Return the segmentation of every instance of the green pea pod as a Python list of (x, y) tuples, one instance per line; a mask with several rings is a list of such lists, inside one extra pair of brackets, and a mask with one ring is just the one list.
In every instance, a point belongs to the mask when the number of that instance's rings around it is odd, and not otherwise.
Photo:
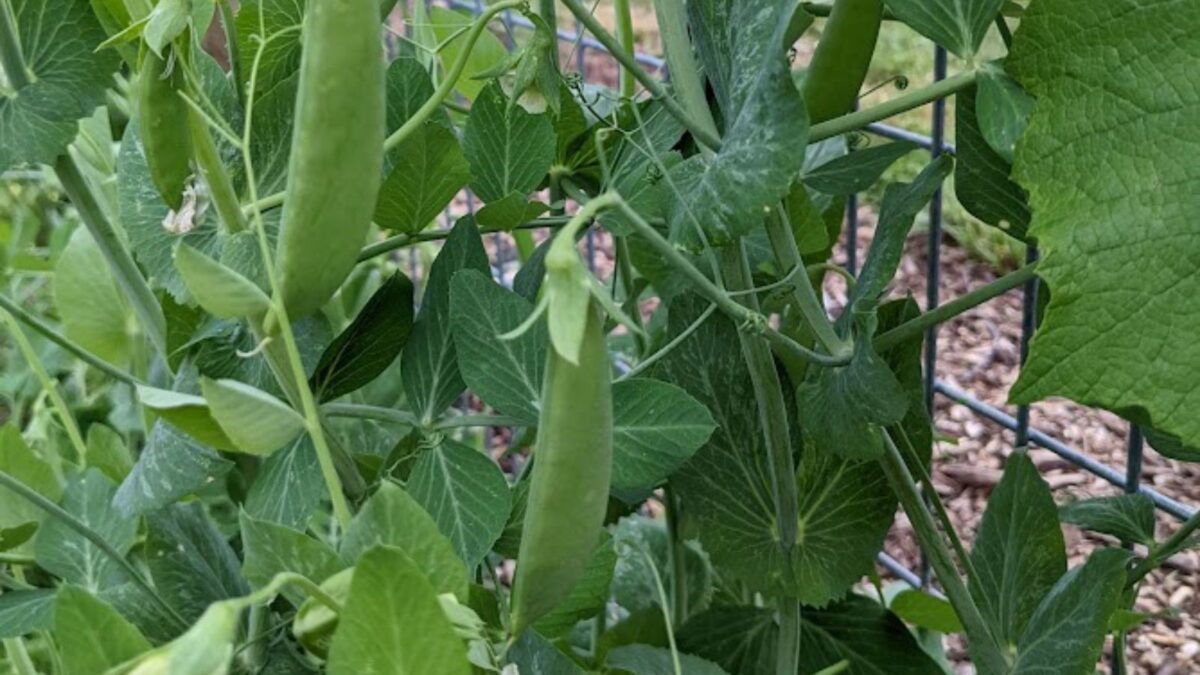
[(384, 62), (380, 37), (379, 4), (357, 0), (310, 0), (306, 11), (293, 136), (276, 261), (281, 297), (289, 317), (295, 320), (317, 311), (337, 290), (354, 267), (371, 222), (381, 178), (384, 134)]
[(165, 202), (173, 209), (178, 210), (182, 204), (184, 188), (191, 173), (189, 161), (191, 156), (189, 124), (190, 107), (178, 93), (184, 88), (184, 73), (178, 64), (171, 65), (168, 59), (161, 58), (150, 50), (146, 50), (138, 78), (137, 95), (140, 134), (152, 181)]
[(850, 112), (854, 105), (874, 54), (883, 14), (883, 0), (836, 0), (810, 64), (804, 83), (803, 92), (810, 123), (816, 124)]
[(579, 580), (600, 537), (608, 500), (612, 459), (612, 425), (611, 370), (604, 334), (604, 316), (593, 303), (588, 315), (577, 366), (562, 358), (553, 347), (548, 351), (535, 455), (519, 553), (512, 605), (512, 633), (514, 637), (564, 599)]

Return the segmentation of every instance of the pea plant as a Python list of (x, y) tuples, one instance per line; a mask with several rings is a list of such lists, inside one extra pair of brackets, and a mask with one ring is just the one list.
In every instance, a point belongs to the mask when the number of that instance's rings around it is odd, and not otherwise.
[[(1159, 538), (1152, 501), (1138, 493), (1058, 505), (1022, 447), (1012, 453), (968, 552), (929, 481), (934, 437), (922, 387), (922, 341), (934, 326), (1037, 277), (1043, 282), (1040, 326), (1010, 400), (1022, 404), (1057, 395), (1111, 410), (1142, 426), (1159, 453), (1200, 462), (1195, 196), (1200, 186), (1194, 119), (1200, 108), (1200, 4), (1153, 0), (834, 0), (654, 0), (670, 80), (635, 62), (629, 0), (616, 0), (613, 32), (580, 0), (497, 0), (474, 16), (435, 6), (354, 0), (0, 0), (0, 167), (11, 185), (43, 185), (42, 217), (6, 228), (1, 319), (11, 340), (8, 421), (0, 430), (0, 623), (4, 672), (25, 675), (289, 673), (726, 675), (949, 672), (945, 636), (959, 634), (978, 673), (1093, 673), (1111, 635), (1114, 667), (1123, 671), (1124, 636), (1148, 618), (1133, 609), (1146, 575), (1196, 540), (1197, 516)], [(1040, 250), (1041, 259), (929, 312), (888, 292), (916, 217), (951, 175), (968, 211)], [(917, 145), (870, 136), (868, 125), (946, 97), (956, 98), (956, 155), (938, 154), (912, 181), (886, 184), (866, 262), (856, 277), (831, 260), (848, 196), (872, 187)], [(858, 107), (882, 20), (902, 22), (956, 56), (957, 75)], [(934, 583), (923, 590), (884, 585), (874, 565), (900, 506), (929, 560)], [(577, 21), (621, 63), (619, 87), (587, 84), (559, 64), (558, 21)], [(1113, 541), (1068, 569), (1062, 522), (1103, 533)], [(433, 225), (464, 187), (484, 203), (445, 230)], [(613, 268), (594, 270), (579, 251), (589, 232), (612, 244)], [(504, 11), (525, 16), (534, 27), (507, 46), (490, 26)], [(514, 242), (520, 270), (493, 267), (490, 232)], [(827, 308), (821, 289), (828, 274), (846, 278), (845, 308)], [(799, 59), (792, 45), (821, 29), (814, 55)], [(985, 38), (1004, 46), (999, 59), (980, 55)], [(393, 31), (393, 9), (403, 13), (408, 32)]]

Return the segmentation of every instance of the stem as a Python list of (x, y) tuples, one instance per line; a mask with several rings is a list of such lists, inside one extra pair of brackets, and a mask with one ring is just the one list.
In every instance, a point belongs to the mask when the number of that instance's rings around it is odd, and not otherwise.
[(31, 556), (8, 552), (0, 552), (0, 564), (23, 566), (31, 566), (37, 563), (35, 558)]
[(918, 480), (927, 498), (927, 502), (932, 501), (935, 508), (935, 513), (945, 534), (949, 538), (959, 563), (969, 579), (979, 577), (944, 506), (937, 494), (931, 477), (925, 465), (917, 455), (907, 434), (902, 427), (897, 426), (892, 429), (896, 435), (903, 443), (903, 451), (910, 467), (916, 467)]
[(534, 425), (527, 421), (512, 416), (480, 414), (481, 415), (464, 415), (444, 418), (435, 422), (431, 427), (435, 430), (471, 427), (528, 427)]
[[(15, 675), (39, 675), (37, 670), (34, 665), (22, 639), (18, 637), (3, 640), (5, 650), (9, 657), (9, 661), (13, 667)], [(3, 13), (3, 8), (0, 6), (0, 13)]]
[(8, 80), (13, 89), (18, 91), (32, 82), (32, 75), (28, 70), (22, 52), (14, 17), (9, 2), (5, 0), (0, 5), (0, 65), (4, 70)]
[(344, 403), (327, 403), (322, 406), (322, 410), (326, 416), (362, 419), (367, 419), (404, 424), (415, 427), (421, 427), (420, 422), (415, 414), (409, 411), (362, 404)]
[(969, 637), (973, 655), (979, 667), (984, 668), (981, 672), (997, 675), (1009, 672), (1009, 664), (962, 580), (947, 548), (912, 476), (890, 434), (885, 431), (883, 435), (885, 443), (885, 454), (879, 462), (911, 523), (922, 549), (926, 554)]
[(180, 628), (186, 628), (189, 624), (157, 592), (136, 566), (131, 563), (118, 551), (109, 544), (103, 537), (73, 515), (6, 472), (0, 470), (0, 484), (60, 521), (85, 538), (121, 566), (134, 582), (175, 621)]
[[(750, 372), (761, 425), (764, 430), (774, 497), (775, 517), (785, 572), (789, 577), (793, 575), (792, 562), (798, 535), (798, 500), (788, 420), (787, 406), (782, 394), (782, 387), (770, 348), (764, 340), (740, 331), (739, 336), (744, 359)], [(777, 667), (779, 675), (791, 675), (797, 672), (800, 646), (800, 607), (798, 599), (781, 597), (779, 603), (781, 630), (777, 658)], [(722, 272), (730, 291), (746, 290), (753, 285), (744, 250), (740, 243), (720, 250)], [(748, 310), (758, 313), (758, 300), (754, 294), (746, 294), (741, 299)]]
[[(273, 304), (272, 313), (283, 340), (286, 354), (286, 366), (290, 366), (291, 377), (287, 377), (277, 354), (272, 362), (272, 369), (284, 390), (291, 389), (299, 399), (305, 420), (305, 427), (312, 440), (325, 485), (330, 497), (335, 517), (343, 532), (349, 525), (352, 517), (321, 422), (320, 414), (308, 382), (294, 333), (279, 293), (280, 283), (273, 261), (260, 209), (255, 209), (253, 216), (260, 252), (272, 291)], [(259, 43), (251, 72), (243, 131), (242, 150), (249, 196), (252, 203), (257, 203), (256, 177), (249, 151), (257, 76), (264, 51), (271, 39)], [(278, 37), (282, 32), (271, 37)]]
[[(536, 11), (552, 32), (557, 31), (556, 0), (538, 0)], [(551, 60), (554, 70), (558, 70), (559, 66), (559, 60), (557, 40), (556, 38), (554, 48), (549, 50)]]
[(1159, 566), (1168, 558), (1187, 546), (1189, 537), (1200, 528), (1200, 511), (1196, 512), (1174, 532), (1170, 538), (1153, 548), (1144, 560), (1137, 564), (1129, 574), (1127, 585), (1131, 587)]
[(260, 603), (251, 606), (247, 622), (246, 639), (247, 648), (241, 659), (242, 664), (249, 673), (257, 673), (265, 665), (267, 641), (262, 639), (264, 633), (266, 621), (269, 616), (269, 612), (266, 604)]
[[(806, 1), (799, 3), (806, 13), (814, 17), (821, 18), (830, 17), (836, 4), (829, 2), (819, 2)], [(883, 14), (883, 20), (897, 20), (895, 16), (890, 9), (885, 8)]]
[[(621, 50), (626, 56), (633, 57), (635, 52), (635, 44), (633, 30), (633, 24), (629, 0), (614, 0), (613, 4), (617, 27), (617, 36), (620, 42)], [(636, 95), (636, 76), (633, 71), (626, 66), (623, 65), (620, 78), (620, 90), (622, 98), (631, 99)]]
[(1037, 263), (1032, 262), (981, 287), (950, 302), (941, 305), (876, 337), (873, 343), (876, 351), (885, 351), (908, 339), (924, 333), (928, 329), (967, 311), (1004, 293), (1023, 284), (1035, 276)]
[(684, 109), (694, 116), (700, 128), (714, 138), (718, 136), (718, 131), (710, 110), (688, 35), (687, 15), (683, 0), (655, 0), (654, 5), (662, 42), (671, 77), (673, 93), (677, 96)]
[[(358, 257), (359, 262), (365, 261), (377, 256), (402, 248), (430, 241), (444, 240), (452, 231), (448, 229), (440, 229), (413, 234), (400, 234), (369, 245), (363, 248)], [(552, 217), (539, 218), (512, 228), (480, 228), (480, 235), (502, 232), (523, 231), (535, 229), (559, 227), (566, 224), (570, 218), (565, 216), (550, 216)]]
[(656, 98), (660, 99), (665, 109), (691, 132), (698, 141), (714, 151), (719, 150), (721, 145), (719, 138), (698, 122), (683, 109), (657, 80), (638, 65), (633, 57), (623, 52), (620, 44), (594, 17), (578, 0), (562, 0), (571, 12), (576, 17), (628, 72), (634, 75), (640, 84)]
[(809, 144), (863, 128), (872, 123), (878, 122), (954, 94), (973, 85), (977, 77), (977, 70), (968, 70), (930, 85), (902, 95), (873, 107), (850, 113), (812, 126), (809, 133)]
[(617, 381), (633, 378), (647, 370), (662, 358), (667, 355), (690, 337), (709, 317), (718, 307), (714, 304), (710, 304), (696, 320), (668, 343), (641, 361), (635, 366), (619, 377)]
[(52, 379), (41, 362), (40, 358), (14, 317), (6, 311), (0, 310), (0, 320), (5, 324), (30, 368), (34, 373), (50, 400), (68, 436), (78, 455), (81, 468), (87, 468), (87, 447), (76, 421), (58, 389), (56, 380)]
[(235, 20), (235, 14), (230, 0), (216, 0), (220, 13), (222, 26), (225, 31), (230, 70), (239, 105), (244, 108), (246, 93), (241, 85), (242, 79), (242, 60), (237, 41), (237, 34)]
[(147, 335), (166, 364), (167, 360), (166, 324), (162, 309), (127, 248), (104, 213), (69, 151), (59, 157), (55, 165), (56, 174), (65, 191), (106, 260), (119, 285), (131, 303)]
[(212, 134), (204, 120), (194, 110), (189, 112), (189, 129), (196, 162), (200, 173), (209, 188), (212, 199), (221, 220), (224, 224), (227, 232), (236, 233), (246, 230), (246, 224), (233, 183), (221, 158)]
[(672, 588), (671, 596), (674, 625), (681, 626), (687, 620), (689, 613), (687, 587), (686, 549), (680, 529), (680, 516), (681, 504), (678, 496), (668, 484), (664, 489), (664, 499), (666, 510), (666, 524), (669, 544), (668, 553), (672, 569)]
[(803, 266), (802, 258), (786, 215), (782, 209), (777, 209), (766, 218), (767, 233), (777, 260), (785, 276), (795, 270), (799, 270), (797, 281), (793, 285), (792, 301), (818, 340), (830, 354), (847, 359), (852, 355), (853, 345), (837, 335), (812, 282)]
[(36, 332), (102, 372), (118, 380), (132, 385), (141, 383), (138, 378), (92, 353), (60, 333), (36, 316), (28, 312), (13, 300), (4, 295), (0, 294), (0, 308), (11, 314)]
[(477, 41), (489, 22), (497, 15), (506, 10), (520, 8), (526, 4), (526, 0), (504, 0), (491, 5), (475, 20), (466, 36), (466, 40), (458, 56), (448, 72), (444, 76), (433, 96), (429, 99), (398, 129), (386, 138), (384, 145), (385, 152), (394, 149), (434, 114), (440, 106), (442, 101), (451, 94), (467, 63)]

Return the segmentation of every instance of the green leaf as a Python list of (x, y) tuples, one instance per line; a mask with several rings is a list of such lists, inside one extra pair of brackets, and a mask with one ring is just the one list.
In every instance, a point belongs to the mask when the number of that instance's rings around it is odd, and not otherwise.
[[(657, 586), (645, 554), (649, 555), (664, 584), (670, 589), (674, 573), (668, 534), (664, 522), (640, 516), (628, 516), (619, 522), (614, 533), (614, 543), (619, 556), (613, 573), (612, 594), (616, 602), (623, 608), (633, 613), (650, 609), (660, 612)], [(705, 553), (694, 540), (685, 541), (683, 547), (689, 612), (696, 613), (705, 609), (713, 593), (714, 575)]]
[[(427, 55), (417, 47), (402, 41), (397, 44), (397, 53), (386, 71), (385, 80), (387, 105), (386, 126), (389, 135), (397, 130), (415, 114), (436, 92), (423, 58)], [(396, 160), (397, 151), (388, 152), (385, 162)], [(448, 118), (435, 113), (435, 120), (445, 122)], [(413, 25), (414, 33), (426, 27)]]
[(1017, 656), (1012, 673), (1016, 675), (1051, 672), (1063, 675), (1089, 675), (1093, 672), (1103, 646), (1110, 618), (1118, 607), (1123, 596), (1129, 552), (1117, 549), (1103, 549), (1093, 553), (1086, 563), (1069, 571), (1050, 589), (1032, 616), (1017, 648)]
[[(57, 502), (62, 493), (62, 489), (51, 466), (32, 451), (25, 442), (19, 430), (13, 423), (9, 422), (0, 427), (0, 470), (12, 476), (43, 496)], [(8, 530), (32, 523), (40, 523), (45, 516), (44, 512), (23, 498), (4, 487), (0, 487), (0, 529)]]
[(970, 58), (975, 54), (1003, 5), (1005, 0), (885, 0), (886, 6), (902, 21), (918, 32), (962, 58)]
[(431, 673), (450, 675), (469, 675), (471, 668), (467, 660), (465, 649), (445, 615), (437, 597), (438, 592), (429, 582), (421, 567), (402, 551), (384, 546), (375, 548), (364, 554), (356, 567), (347, 600), (331, 645), (328, 668), (329, 675), (360, 675), (364, 673), (388, 673), (396, 675), (425, 675)]
[[(786, 577), (775, 519), (773, 490), (750, 375), (741, 356), (736, 325), (722, 315), (714, 314), (661, 362), (655, 374), (685, 390), (708, 409), (719, 426), (706, 445), (672, 476), (671, 483), (683, 501), (685, 511), (696, 518), (699, 539), (720, 574), (746, 583), (752, 590), (793, 593), (809, 604), (822, 605), (841, 596), (870, 569), (894, 516), (896, 500), (875, 462), (851, 461), (806, 447), (801, 450), (797, 478), (801, 538), (792, 554), (794, 577)], [(678, 298), (670, 306), (668, 336), (677, 335), (699, 317), (706, 305), (691, 298)]]
[(126, 441), (114, 430), (104, 424), (94, 423), (88, 427), (86, 442), (88, 464), (98, 469), (106, 476), (115, 482), (120, 483), (132, 471), (133, 463)]
[(408, 343), (401, 356), (404, 389), (409, 403), (422, 422), (432, 421), (464, 391), (465, 385), (458, 370), (451, 321), (451, 280), (459, 270), (474, 269), (486, 274), (490, 267), (477, 227), (469, 216), (456, 223), (431, 267), (420, 309)]
[(506, 479), (497, 465), (483, 453), (445, 437), (440, 444), (423, 452), (413, 468), (407, 484), (408, 491), (412, 498), (429, 512), (439, 529), (454, 545), (459, 557), (472, 569), (480, 563), (503, 531), (511, 509), (510, 492)]
[[(243, 511), (239, 518), (243, 552), (242, 574), (253, 588), (263, 588), (280, 572), (292, 572), (300, 574), (319, 584), (347, 567), (345, 563), (329, 545), (303, 532), (281, 525), (253, 518)], [(307, 596), (303, 591), (288, 588), (283, 593), (297, 608)]]
[(520, 638), (508, 649), (506, 656), (509, 664), (516, 665), (519, 673), (533, 675), (586, 675), (585, 671), (570, 657), (563, 653), (552, 643), (532, 630), (525, 630)]
[(504, 414), (516, 417), (535, 425), (539, 417), (541, 387), (546, 359), (547, 336), (545, 324), (540, 320), (516, 338), (502, 340), (499, 336), (518, 328), (533, 313), (533, 306), (526, 300), (496, 283), (487, 275), (475, 270), (464, 270), (454, 276), (451, 293), (450, 311), (459, 370), (472, 392)]
[(811, 188), (828, 195), (849, 195), (865, 191), (877, 182), (885, 171), (898, 160), (916, 150), (918, 146), (909, 142), (902, 141), (883, 144), (852, 152), (824, 163), (805, 173), (802, 178), (804, 183)]
[(204, 309), (214, 316), (224, 319), (257, 318), (263, 316), (270, 308), (270, 299), (257, 285), (242, 275), (184, 243), (180, 243), (175, 250), (174, 259), (176, 268), (193, 299)]
[[(239, 6), (234, 23), (234, 33), (241, 62), (236, 77), (239, 91), (248, 92), (253, 62), (261, 42), (280, 31), (300, 26), (303, 21), (305, 3), (294, 0), (251, 0)], [(279, 37), (267, 44), (256, 75), (256, 109), (262, 95), (275, 89), (279, 84), (295, 75), (299, 70), (301, 51), (301, 35), (298, 30)], [(261, 171), (256, 160), (256, 171)]]
[[(628, 645), (611, 650), (606, 659), (606, 665), (624, 670), (637, 675), (674, 675), (678, 672), (675, 668), (675, 658), (671, 650), (645, 645)], [(678, 663), (683, 672), (693, 675), (727, 675), (725, 671), (713, 662), (688, 654), (678, 654)]]
[(1034, 100), (1014, 81), (1000, 69), (985, 69), (980, 73), (977, 84), (976, 112), (980, 131), (992, 149), (1011, 165), (1017, 140), (1022, 136), (1027, 127)]
[(955, 611), (948, 601), (932, 595), (921, 590), (909, 588), (900, 592), (891, 600), (889, 608), (896, 616), (914, 626), (931, 630), (946, 634), (962, 632), (963, 628)]
[(590, 618), (605, 610), (617, 558), (617, 553), (610, 535), (604, 533), (592, 553), (582, 575), (567, 595), (551, 611), (540, 618), (532, 625), (539, 634), (552, 638), (564, 635), (579, 622)]
[(1193, 446), (1186, 445), (1176, 436), (1148, 428), (1143, 427), (1142, 431), (1147, 441), (1155, 451), (1167, 458), (1185, 462), (1200, 462), (1200, 450)]
[(1058, 511), (1061, 521), (1075, 525), (1081, 528), (1115, 536), (1124, 543), (1140, 543), (1151, 547), (1155, 541), (1155, 505), (1147, 496), (1140, 494), (1128, 494), (1119, 496), (1085, 499), (1061, 506)]
[(148, 534), (145, 545), (146, 561), (154, 586), (162, 597), (188, 620), (195, 621), (213, 602), (248, 595), (249, 588), (241, 574), (237, 558), (223, 535), (217, 530), (200, 503), (193, 502), (185, 505), (177, 504), (148, 515), (146, 519)]
[(971, 214), (985, 223), (995, 226), (1021, 240), (1025, 240), (1031, 214), (1026, 192), (1009, 176), (1012, 172), (1011, 161), (1007, 161), (992, 148), (984, 137), (976, 110), (978, 97), (978, 87), (970, 87), (958, 93), (956, 105), (956, 145), (955, 196)]
[(375, 494), (369, 499), (355, 516), (340, 544), (340, 554), (345, 562), (352, 564), (370, 548), (378, 544), (400, 549), (420, 567), (439, 593), (453, 592), (459, 598), (467, 598), (466, 566), (455, 551), (454, 545), (440, 532), (437, 524), (423, 507), (401, 488), (385, 480)]
[(94, 51), (106, 37), (89, 4), (72, 0), (14, 0), (9, 3), (26, 65), (33, 75), (32, 81), (15, 95), (0, 95), (0, 134), (5, 140), (0, 146), (0, 170), (7, 170), (19, 165), (52, 164), (76, 136), (79, 119), (91, 115), (96, 107), (105, 103), (105, 94), (120, 60), (119, 55), (113, 50)]
[(1056, 508), (1050, 490), (1027, 455), (1017, 452), (1009, 458), (1003, 478), (990, 497), (970, 559), (979, 577), (970, 580), (972, 594), (1001, 644), (1016, 645), (1040, 601), (1067, 569), (1065, 546)]
[[(68, 582), (79, 585), (94, 593), (126, 580), (126, 574), (121, 565), (89, 540), (59, 519), (51, 519), (43, 523), (34, 540), (35, 556), (39, 566)], [(122, 555), (133, 546), (137, 531), (137, 521), (122, 515), (111, 503), (117, 486), (95, 468), (72, 478), (67, 484), (60, 506), (101, 537)]]
[(671, 219), (671, 237), (693, 248), (699, 241), (693, 225), (698, 222), (712, 244), (719, 245), (751, 231), (762, 219), (763, 209), (783, 199), (803, 162), (808, 126), (802, 98), (793, 82), (783, 39), (797, 5), (786, 0), (744, 0), (730, 4), (726, 22), (706, 24), (709, 30), (728, 30), (720, 45), (705, 48), (705, 41), (698, 41), (704, 63), (719, 62), (718, 68), (705, 68), (710, 78), (727, 73), (727, 87), (716, 88), (725, 125), (721, 150), (704, 163), (703, 174), (678, 203)]
[(434, 120), (425, 123), (396, 148), (394, 164), (380, 188), (375, 213), (375, 222), (384, 228), (407, 234), (415, 234), (426, 228), (442, 211), (471, 178), (471, 172), (457, 138), (444, 124)]
[(49, 629), (53, 622), (56, 591), (52, 589), (38, 589), (34, 590), (13, 590), (0, 594), (0, 639), (16, 638), (38, 630)]
[(267, 393), (246, 384), (230, 379), (215, 380), (202, 378), (201, 387), (213, 417), (225, 432), (237, 450), (265, 457), (292, 441), (305, 430), (305, 419), (285, 403)]
[(555, 142), (554, 129), (547, 115), (532, 115), (519, 105), (511, 105), (498, 83), (493, 82), (483, 89), (472, 106), (464, 132), (463, 145), (467, 162), (470, 166), (472, 190), (486, 202), (502, 199), (514, 192), (524, 195), (530, 193), (542, 182), (555, 157)]
[(492, 201), (476, 212), (476, 218), (479, 224), (486, 228), (493, 230), (510, 230), (536, 219), (549, 209), (548, 205), (536, 200), (529, 201), (525, 195), (518, 192), (513, 192), (500, 199)]
[(396, 272), (382, 284), (358, 313), (352, 322), (323, 352), (310, 381), (316, 397), (321, 401), (333, 400), (363, 387), (373, 381), (391, 365), (406, 345), (413, 329), (413, 285), (404, 274)]
[[(1200, 344), (1192, 338), (1200, 328), (1200, 313), (1193, 310), (1200, 293), (1200, 276), (1179, 261), (1191, 259), (1200, 247), (1194, 223), (1194, 199), (1200, 184), (1200, 164), (1192, 147), (1193, 130), (1178, 123), (1200, 114), (1200, 101), (1195, 94), (1200, 77), (1200, 5), (1154, 1), (1121, 10), (1081, 0), (1056, 0), (1033, 3), (1025, 14), (1006, 66), (1036, 101), (1028, 129), (1017, 150), (1014, 171), (1018, 181), (1028, 189), (1035, 218), (1029, 233), (1037, 239), (1042, 257), (1037, 272), (1050, 288), (1050, 300), (1010, 400), (1024, 403), (1055, 395), (1115, 411), (1136, 422), (1179, 437), (1186, 445), (1200, 445), (1200, 417), (1190, 413), (1200, 401), (1200, 389), (1188, 374), (1200, 363)], [(1095, 40), (1096, 36), (1116, 36), (1120, 40)]]
[(102, 252), (85, 227), (79, 227), (72, 234), (67, 245), (59, 255), (53, 280), (55, 306), (62, 321), (65, 334), (83, 347), (111, 363), (119, 365), (128, 364), (135, 346), (139, 346), (138, 325), (126, 296), (118, 288)]
[(656, 488), (708, 441), (716, 425), (709, 411), (682, 389), (669, 383), (648, 379), (626, 379), (613, 384), (613, 449), (614, 455), (612, 485), (619, 489), (632, 490)]
[(122, 483), (113, 499), (114, 506), (127, 516), (139, 515), (162, 508), (182, 497), (196, 492), (205, 486), (221, 478), (233, 468), (234, 464), (210, 448), (200, 444), (167, 422), (160, 420), (154, 423), (147, 441), (132, 470)]
[(272, 454), (262, 462), (242, 506), (249, 515), (259, 519), (298, 529), (304, 529), (310, 518), (319, 508), (326, 494), (318, 459), (311, 438), (308, 434), (302, 434), (282, 449)]
[(234, 445), (225, 432), (215, 419), (206, 400), (202, 397), (197, 395), (157, 388), (146, 385), (135, 385), (139, 400), (143, 406), (155, 412), (163, 419), (202, 443), (222, 450), (233, 449)]
[[(475, 78), (506, 58), (508, 52), (501, 41), (492, 33), (484, 31), (471, 49), (466, 65), (455, 85), (456, 91), (470, 101), (474, 101), (486, 83)], [(456, 62), (466, 45), (465, 29), (470, 27), (474, 20), (474, 16), (432, 5), (428, 10), (432, 30), (439, 44), (444, 43), (439, 53), (443, 67), (446, 71)]]
[(54, 626), (56, 643), (62, 659), (63, 675), (92, 675), (105, 672), (138, 656), (151, 648), (151, 644), (134, 625), (130, 623), (108, 604), (79, 588), (68, 585), (59, 590), (54, 607)]
[(164, 52), (166, 47), (186, 30), (188, 24), (190, 4), (187, 0), (160, 0), (152, 9), (143, 32), (143, 37), (147, 47), (160, 57), (165, 59)]

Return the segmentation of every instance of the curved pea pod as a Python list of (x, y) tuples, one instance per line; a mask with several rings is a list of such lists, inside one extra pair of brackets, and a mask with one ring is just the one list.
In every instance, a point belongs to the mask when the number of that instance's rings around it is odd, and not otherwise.
[[(302, 604), (293, 620), (292, 630), (299, 643), (311, 653), (323, 659), (327, 657), (330, 643), (338, 624), (338, 614), (325, 605), (310, 597)], [(320, 588), (339, 603), (344, 604), (348, 597), (350, 586), (353, 576), (354, 568), (347, 568), (333, 575), (320, 584)]]
[(137, 91), (138, 127), (153, 184), (168, 206), (177, 211), (182, 204), (184, 188), (191, 173), (190, 162), (191, 152), (188, 105), (179, 94), (184, 86), (184, 76), (181, 67), (147, 49), (138, 76)]
[(836, 0), (805, 77), (803, 95), (811, 124), (816, 124), (847, 113), (853, 108), (873, 56), (883, 15), (883, 0)]
[(590, 299), (588, 313), (576, 364), (566, 359), (553, 348), (548, 350), (530, 489), (518, 558), (512, 605), (512, 633), (514, 638), (563, 600), (579, 580), (600, 537), (608, 501), (612, 459), (612, 428), (611, 367), (606, 346), (603, 315)]
[(380, 35), (379, 4), (357, 0), (310, 0), (306, 11), (293, 136), (276, 261), (281, 298), (290, 318), (297, 319), (315, 312), (337, 291), (355, 265), (370, 224), (381, 179), (384, 132), (384, 64)]

